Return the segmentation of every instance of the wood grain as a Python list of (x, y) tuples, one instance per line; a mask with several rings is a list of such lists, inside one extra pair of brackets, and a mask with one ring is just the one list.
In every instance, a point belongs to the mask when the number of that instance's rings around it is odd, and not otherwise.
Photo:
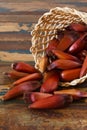
[[(12, 69), (11, 68), (11, 63), (21, 61), (34, 65), (34, 60), (29, 50), (31, 46), (31, 32), (38, 21), (38, 20), (43, 14), (47, 12), (52, 8), (59, 6), (62, 7), (67, 6), (73, 8), (75, 8), (82, 11), (87, 12), (87, 0), (66, 0), (43, 0), (45, 1), (39, 0), (0, 0), (0, 96), (4, 95), (8, 90), (8, 87), (10, 87), (13, 81), (13, 80), (4, 75), (3, 76), (3, 72), (7, 72)], [(72, 103), (70, 106), (64, 109), (54, 110), (34, 110), (28, 109), (28, 104), (25, 104), (22, 98), (17, 98), (19, 99), (15, 99), (5, 102), (1, 102), (1, 99), (0, 102), (0, 130), (87, 130), (87, 99)], [(87, 91), (87, 82), (84, 82), (86, 83), (76, 86), (76, 87), (84, 91)]]
[(83, 104), (79, 104), (79, 110), (77, 109), (77, 105), (75, 104), (70, 105), (69, 107), (64, 109), (58, 110), (38, 110), (28, 110), (27, 107), (23, 102), (19, 101), (13, 101), (13, 103), (7, 102), (9, 103), (4, 103), (1, 105), (0, 106), (0, 118), (2, 121), (2, 125), (0, 125), (1, 128), (3, 129), (10, 130), (16, 128), (18, 130), (51, 130), (51, 129), (54, 130), (86, 130), (87, 126), (87, 108), (85, 105), (84, 108), (84, 112), (83, 109)]

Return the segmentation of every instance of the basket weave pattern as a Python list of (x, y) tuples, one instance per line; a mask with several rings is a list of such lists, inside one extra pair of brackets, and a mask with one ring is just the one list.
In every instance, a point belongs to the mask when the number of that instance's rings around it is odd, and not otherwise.
[[(87, 25), (87, 13), (78, 11), (77, 10), (66, 7), (62, 8), (58, 7), (55, 8), (50, 10), (50, 12), (44, 14), (38, 21), (38, 22), (35, 27), (31, 34), (32, 34), (32, 45), (31, 49), (30, 49), (34, 57), (35, 62), (35, 66), (38, 70), (39, 68), (39, 64), (41, 60), (41, 59), (45, 54), (45, 49), (47, 48), (49, 41), (53, 39), (55, 37), (57, 38), (58, 36), (56, 32), (58, 31), (56, 30), (64, 30), (70, 23), (75, 22), (85, 22)], [(61, 83), (61, 85), (66, 86), (71, 85), (75, 85), (80, 82), (84, 82), (84, 81), (87, 77), (87, 76), (82, 77), (81, 79), (75, 80), (69, 83)]]

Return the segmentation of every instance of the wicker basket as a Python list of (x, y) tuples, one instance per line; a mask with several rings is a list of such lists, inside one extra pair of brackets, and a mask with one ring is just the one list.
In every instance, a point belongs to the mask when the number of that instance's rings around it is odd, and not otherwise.
[[(70, 23), (75, 22), (83, 22), (87, 24), (87, 13), (78, 11), (76, 9), (72, 9), (67, 7), (62, 8), (58, 7), (51, 9), (49, 12), (44, 14), (38, 21), (38, 22), (35, 27), (31, 34), (32, 36), (32, 47), (30, 49), (34, 57), (35, 63), (35, 67), (40, 70), (39, 68), (39, 64), (41, 60), (41, 59), (45, 54), (45, 50), (47, 47), (50, 40), (54, 38), (52, 37), (57, 37), (56, 32), (59, 28), (59, 30), (64, 30), (64, 28), (68, 26)], [(87, 75), (85, 75), (85, 76), (79, 79), (76, 79), (70, 82), (64, 82), (60, 84), (63, 86), (65, 86), (76, 85), (76, 84), (84, 82), (87, 78)]]

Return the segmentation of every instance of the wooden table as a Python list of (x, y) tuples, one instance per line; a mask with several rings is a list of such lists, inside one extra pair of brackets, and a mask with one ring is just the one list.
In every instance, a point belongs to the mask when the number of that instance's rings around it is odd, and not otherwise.
[[(80, 0), (79, 2), (75, 0), (45, 0), (44, 1), (38, 0), (33, 0), (35, 1), (29, 0), (0, 0), (0, 95), (3, 95), (7, 90), (8, 84), (11, 84), (13, 81), (2, 74), (2, 72), (6, 72), (10, 70), (10, 67), (11, 63), (18, 61), (22, 61), (30, 63), (32, 62), (33, 64), (33, 58), (29, 51), (29, 49), (31, 45), (31, 37), (30, 33), (34, 26), (37, 22), (40, 16), (51, 9), (51, 8), (59, 6), (62, 7), (66, 6), (71, 7), (87, 12), (87, 0)], [(74, 103), (67, 108), (58, 110), (30, 110), (28, 109), (26, 104), (20, 99), (15, 99), (10, 101), (4, 102), (0, 102), (0, 130), (87, 130), (87, 103), (80, 102), (78, 103)], [(85, 83), (84, 88), (86, 90), (87, 83)]]

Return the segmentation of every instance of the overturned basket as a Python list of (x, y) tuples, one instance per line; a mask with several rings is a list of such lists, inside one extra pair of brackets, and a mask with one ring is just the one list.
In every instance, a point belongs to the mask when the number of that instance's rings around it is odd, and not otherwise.
[[(57, 33), (56, 33), (58, 29), (60, 30), (64, 30), (70, 23), (75, 22), (83, 22), (87, 24), (87, 13), (78, 11), (77, 10), (66, 7), (62, 8), (58, 7), (55, 8), (50, 10), (50, 12), (46, 13), (40, 18), (33, 31), (32, 32), (32, 47), (30, 49), (34, 57), (35, 63), (35, 67), (40, 70), (39, 66), (41, 59), (45, 54), (45, 49), (47, 48), (49, 41), (53, 39), (54, 37), (58, 37)], [(64, 86), (76, 85), (76, 84), (84, 82), (87, 78), (87, 75), (85, 75), (85, 76), (79, 79), (76, 79), (70, 82), (62, 82), (61, 85)]]

